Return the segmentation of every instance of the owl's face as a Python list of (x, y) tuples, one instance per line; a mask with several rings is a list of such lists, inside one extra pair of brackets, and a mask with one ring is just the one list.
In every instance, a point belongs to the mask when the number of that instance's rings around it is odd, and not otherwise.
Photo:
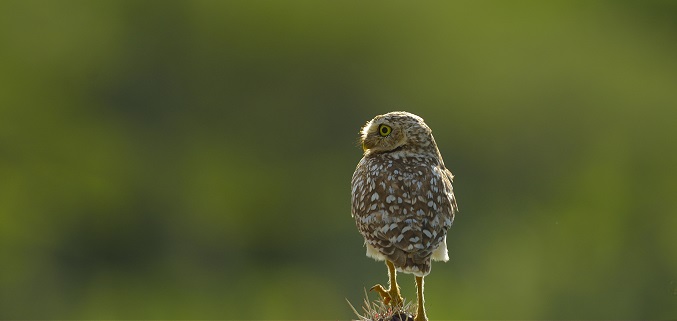
[(432, 137), (430, 129), (419, 116), (406, 112), (392, 112), (385, 114), (376, 116), (362, 127), (360, 140), (365, 154), (391, 152), (397, 150), (418, 150), (430, 146), (432, 142)]

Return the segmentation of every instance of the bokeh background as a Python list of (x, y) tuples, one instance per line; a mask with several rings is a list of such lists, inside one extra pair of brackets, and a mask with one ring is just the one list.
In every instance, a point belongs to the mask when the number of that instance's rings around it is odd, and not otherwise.
[[(455, 188), (461, 210), (448, 238), (451, 262), (435, 264), (425, 286), (430, 319), (677, 319), (677, 5), (672, 1), (456, 1), (441, 2), (215, 1), (63, 1), (1, 1), (0, 11), (0, 319), (354, 319), (346, 299), (358, 305), (371, 285), (386, 282), (386, 266), (365, 257), (361, 238), (350, 215), (350, 177), (362, 153), (356, 141), (359, 127), (376, 114), (405, 109), (423, 117), (431, 125), (448, 167), (456, 174)], [(415, 299), (413, 276), (400, 276), (406, 298)]]

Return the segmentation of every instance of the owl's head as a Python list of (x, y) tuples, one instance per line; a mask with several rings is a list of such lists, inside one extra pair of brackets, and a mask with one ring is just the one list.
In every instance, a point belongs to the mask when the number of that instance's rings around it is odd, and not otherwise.
[(437, 148), (432, 137), (431, 129), (426, 125), (421, 117), (407, 112), (392, 112), (382, 115), (378, 115), (364, 125), (361, 131), (360, 139), (365, 154), (393, 152), (400, 150), (413, 153), (420, 154), (424, 152), (435, 152)]

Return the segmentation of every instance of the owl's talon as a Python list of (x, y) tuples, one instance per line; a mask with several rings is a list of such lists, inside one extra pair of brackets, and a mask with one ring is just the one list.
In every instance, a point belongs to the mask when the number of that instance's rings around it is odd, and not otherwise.
[(378, 293), (382, 298), (384, 305), (400, 306), (404, 305), (403, 304), (403, 299), (400, 295), (398, 288), (393, 288), (386, 290), (382, 285), (378, 284), (370, 288), (370, 291), (374, 291)]
[(385, 305), (388, 305), (391, 300), (389, 293), (384, 289), (382, 285), (378, 284), (376, 285), (375, 285), (369, 290), (372, 291), (376, 291), (381, 297)]

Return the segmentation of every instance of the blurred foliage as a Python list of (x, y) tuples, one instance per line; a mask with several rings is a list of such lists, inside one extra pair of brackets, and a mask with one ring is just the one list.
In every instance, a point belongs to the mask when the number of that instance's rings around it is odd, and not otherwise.
[[(364, 288), (386, 280), (386, 267), (365, 257), (361, 238), (350, 215), (350, 178), (362, 151), (356, 144), (358, 128), (375, 114), (404, 109), (423, 116), (433, 129), (447, 164), (456, 175), (455, 187), (461, 211), (448, 239), (452, 261), (435, 264), (426, 284), (428, 315), (435, 319), (677, 319), (677, 5), (671, 1), (461, 1), (457, 2), (175, 1), (64, 1), (0, 1), (0, 294), (0, 319), (348, 319), (354, 317), (344, 298), (359, 304)], [(415, 298), (412, 276), (399, 278), (406, 297)]]

